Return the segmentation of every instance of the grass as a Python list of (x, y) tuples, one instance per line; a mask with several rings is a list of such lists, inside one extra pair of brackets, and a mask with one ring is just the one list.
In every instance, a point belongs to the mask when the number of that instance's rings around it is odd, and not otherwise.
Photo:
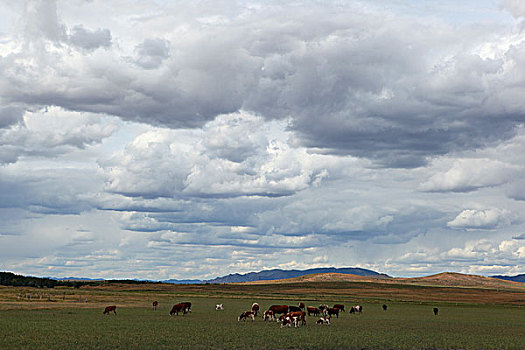
[[(276, 322), (263, 322), (260, 317), (254, 321), (238, 322), (237, 317), (241, 312), (249, 309), (252, 301), (259, 301), (262, 311), (275, 302), (291, 304), (290, 300), (244, 299), (228, 296), (184, 297), (158, 293), (159, 308), (156, 312), (151, 309), (151, 292), (145, 292), (140, 305), (140, 294), (135, 296), (129, 303), (117, 304), (117, 315), (102, 315), (103, 304), (96, 308), (87, 308), (79, 303), (54, 305), (50, 308), (34, 303), (35, 308), (8, 308), (0, 311), (0, 349), (70, 349), (74, 348), (119, 349), (213, 349), (322, 349), (362, 348), (385, 349), (397, 348), (408, 349), (435, 348), (491, 349), (525, 349), (525, 308), (488, 305), (463, 305), (437, 304), (440, 310), (438, 317), (432, 314), (432, 304), (389, 302), (387, 312), (381, 310), (381, 303), (363, 303), (364, 311), (362, 315), (343, 314), (329, 326), (319, 326), (315, 324), (316, 317), (307, 317), (307, 325), (299, 328), (280, 328)], [(183, 300), (193, 301), (193, 311), (191, 315), (169, 317), (169, 310), (174, 303)], [(309, 305), (319, 305), (318, 297), (313, 300), (301, 299)], [(216, 303), (224, 303), (225, 311), (214, 311)], [(335, 300), (348, 306), (352, 305), (346, 299)]]

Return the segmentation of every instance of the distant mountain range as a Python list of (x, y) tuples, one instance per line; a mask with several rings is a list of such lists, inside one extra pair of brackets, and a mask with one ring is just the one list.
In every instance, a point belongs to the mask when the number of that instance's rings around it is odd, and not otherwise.
[(499, 275), (491, 276), (489, 277), (505, 280), (519, 282), (525, 282), (525, 274), (519, 274), (521, 275), (511, 276), (505, 276)]

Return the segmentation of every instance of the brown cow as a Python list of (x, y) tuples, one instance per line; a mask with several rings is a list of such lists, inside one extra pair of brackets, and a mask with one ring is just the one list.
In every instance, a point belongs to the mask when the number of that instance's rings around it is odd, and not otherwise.
[(153, 309), (153, 310), (157, 310), (158, 305), (158, 301), (153, 301), (152, 305)]
[(319, 308), (313, 307), (312, 306), (308, 306), (307, 309), (308, 316), (311, 316), (312, 313), (315, 317), (316, 316), (320, 315), (321, 311)]
[(291, 312), (302, 311), (300, 307), (298, 306), (291, 305), (289, 306), (288, 307), (288, 311)]
[(345, 308), (343, 304), (336, 304), (332, 307), (334, 308), (338, 308), (341, 312), (345, 312)]
[(271, 306), (270, 306), (269, 310), (273, 311), (274, 315), (280, 314), (284, 314), (288, 313), (288, 309), (289, 310), (287, 305), (273, 305)]
[(178, 315), (179, 312), (182, 312), (184, 316), (187, 312), (191, 312), (191, 303), (187, 302), (182, 302), (184, 303), (180, 303), (173, 306), (170, 312), (170, 316), (172, 316), (174, 314)]
[(329, 308), (327, 311), (327, 316), (336, 315), (337, 319), (339, 314), (339, 309), (337, 308)]
[(299, 307), (303, 312), (305, 309), (305, 304), (302, 302), (299, 303)]
[(116, 306), (114, 305), (112, 306), (107, 306), (103, 312), (103, 314), (107, 314), (109, 315), (112, 310), (116, 316)]
[(238, 317), (238, 321), (244, 320), (245, 321), (249, 316), (254, 322), (255, 317), (254, 313), (251, 311), (245, 311)]
[(254, 316), (257, 316), (258, 312), (260, 308), (258, 302), (257, 304), (256, 302), (252, 304), (251, 310), (254, 314)]

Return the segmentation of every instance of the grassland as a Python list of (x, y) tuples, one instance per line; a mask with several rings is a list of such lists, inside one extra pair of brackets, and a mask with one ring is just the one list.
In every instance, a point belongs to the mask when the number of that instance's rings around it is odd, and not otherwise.
[[(320, 349), (356, 348), (389, 349), (453, 348), (476, 349), (525, 349), (525, 290), (518, 288), (492, 288), (436, 286), (425, 286), (406, 284), (377, 284), (359, 281), (311, 282), (288, 282), (276, 284), (211, 285), (188, 285), (184, 286), (164, 285), (113, 285), (75, 289), (71, 288), (40, 289), (0, 287), (0, 349), (22, 348), (55, 349), (87, 348), (136, 349), (188, 349), (192, 348), (245, 349)], [(365, 308), (362, 315), (343, 314), (329, 326), (319, 326), (315, 324), (316, 317), (307, 317), (307, 326), (281, 329), (276, 322), (264, 322), (260, 317), (256, 321), (238, 322), (236, 316), (249, 308), (253, 301), (260, 302), (262, 310), (275, 303), (295, 304), (300, 300), (311, 306), (322, 302), (352, 305), (359, 303)], [(191, 315), (169, 317), (169, 309), (174, 303), (187, 300), (193, 302), (193, 311)], [(117, 304), (117, 315), (102, 315), (103, 306)], [(32, 301), (18, 300), (18, 295), (32, 293)], [(215, 311), (214, 307), (218, 302), (225, 305), (225, 311)], [(157, 311), (151, 309), (152, 300), (158, 300), (160, 305)], [(439, 316), (434, 316), (431, 309), (439, 306)], [(386, 312), (381, 309), (383, 302), (389, 306)]]

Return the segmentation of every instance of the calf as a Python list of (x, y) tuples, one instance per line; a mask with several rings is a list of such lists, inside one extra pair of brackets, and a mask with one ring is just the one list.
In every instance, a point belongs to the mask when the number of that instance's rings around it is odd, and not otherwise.
[(336, 304), (332, 307), (334, 308), (338, 308), (341, 312), (345, 312), (345, 308), (343, 304)]
[(254, 322), (255, 317), (254, 313), (251, 311), (245, 311), (238, 317), (238, 321), (244, 320), (242, 321), (245, 321), (249, 316)]
[(337, 319), (339, 314), (339, 309), (337, 308), (329, 308), (327, 311), (327, 316), (336, 315)]
[(157, 310), (158, 305), (158, 301), (153, 301), (152, 305), (153, 309), (153, 310)]
[(217, 304), (216, 306), (216, 310), (221, 311), (225, 310), (224, 309), (223, 304)]
[(434, 315), (438, 315), (439, 310), (438, 309), (436, 306), (435, 308), (433, 308)]
[(322, 311), (318, 308), (310, 306), (308, 306), (307, 309), (308, 316), (310, 316), (312, 313), (314, 316), (318, 316), (321, 312)]
[(116, 316), (116, 306), (114, 305), (112, 306), (108, 306), (104, 309), (103, 314), (107, 314), (109, 315), (112, 310)]
[(268, 310), (264, 312), (263, 316), (263, 320), (266, 321), (268, 320), (273, 321), (275, 320), (275, 316), (273, 311), (272, 310)]
[(260, 308), (258, 303), (253, 303), (251, 309), (251, 310), (254, 314), (256, 317)]
[(320, 325), (325, 324), (330, 325), (330, 317), (328, 316), (324, 317), (322, 317), (317, 321), (316, 322), (317, 325)]

